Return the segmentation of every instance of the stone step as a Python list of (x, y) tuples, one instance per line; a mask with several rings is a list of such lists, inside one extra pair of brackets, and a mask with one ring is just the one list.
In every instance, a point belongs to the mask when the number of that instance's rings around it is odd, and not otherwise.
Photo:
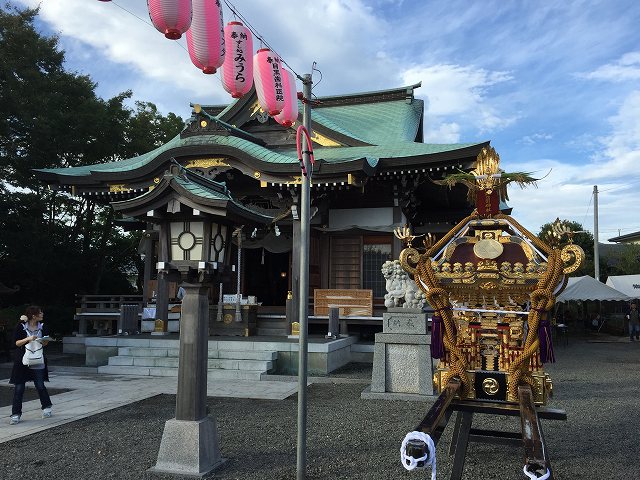
[[(146, 357), (124, 356), (121, 355), (109, 358), (109, 366), (153, 367), (178, 368), (179, 362), (178, 357)], [(273, 362), (269, 360), (235, 359), (228, 359), (210, 358), (208, 361), (208, 369), (248, 370), (257, 370), (268, 371), (273, 369)]]
[[(216, 349), (208, 351), (208, 358), (242, 359), (251, 360), (277, 360), (277, 352), (266, 350), (238, 350)], [(118, 347), (118, 356), (145, 357), (179, 357), (179, 348), (153, 348), (131, 347)]]
[[(150, 367), (123, 366), (109, 365), (98, 367), (98, 373), (106, 374), (121, 375), (146, 376), (160, 376), (177, 377), (178, 373), (178, 368)], [(215, 369), (208, 371), (207, 376), (209, 379), (248, 380), (260, 380), (261, 376), (264, 371), (256, 370), (229, 370)]]

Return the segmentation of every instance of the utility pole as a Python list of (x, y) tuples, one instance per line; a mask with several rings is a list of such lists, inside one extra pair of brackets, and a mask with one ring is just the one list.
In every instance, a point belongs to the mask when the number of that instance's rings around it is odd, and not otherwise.
[(308, 306), (309, 276), (310, 211), (310, 185), (313, 166), (310, 161), (310, 153), (311, 147), (306, 139), (311, 137), (311, 91), (312, 83), (311, 74), (304, 74), (303, 79), (303, 124), (310, 137), (303, 136), (302, 155), (303, 162), (307, 175), (302, 175), (301, 193), (300, 202), (301, 207), (300, 218), (300, 257), (299, 296), (299, 321), (300, 325), (299, 340), (298, 387), (297, 436), (297, 480), (304, 480), (306, 476), (306, 438), (307, 416), (307, 394)]
[(597, 185), (594, 185), (593, 191), (594, 199), (594, 275), (596, 280), (600, 281), (599, 274), (599, 247), (598, 224), (598, 190)]

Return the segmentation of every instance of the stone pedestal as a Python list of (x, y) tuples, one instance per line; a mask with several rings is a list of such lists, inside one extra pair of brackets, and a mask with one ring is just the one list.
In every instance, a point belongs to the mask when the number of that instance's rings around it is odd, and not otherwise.
[(220, 455), (217, 430), (215, 421), (209, 417), (196, 421), (184, 421), (173, 419), (166, 421), (163, 433), (157, 463), (149, 471), (159, 473), (164, 473), (193, 476), (204, 476), (221, 465), (224, 461)]
[(415, 310), (395, 308), (383, 314), (383, 332), (375, 335), (374, 359), (370, 394), (413, 394), (423, 396), (433, 396), (433, 369), (430, 354), (431, 337), (428, 333), (427, 316), (420, 310)]

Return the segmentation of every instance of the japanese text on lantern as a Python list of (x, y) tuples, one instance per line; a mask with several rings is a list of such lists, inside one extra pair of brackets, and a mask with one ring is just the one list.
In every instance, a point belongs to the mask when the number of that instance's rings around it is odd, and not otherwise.
[(273, 61), (272, 65), (274, 77), (274, 84), (276, 96), (276, 101), (284, 101), (284, 97), (282, 79), (278, 61)]

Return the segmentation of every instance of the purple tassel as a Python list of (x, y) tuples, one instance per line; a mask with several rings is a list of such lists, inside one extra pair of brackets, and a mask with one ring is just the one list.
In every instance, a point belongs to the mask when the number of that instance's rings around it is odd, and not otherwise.
[(539, 349), (540, 355), (540, 359), (542, 363), (555, 363), (555, 357), (553, 349), (552, 338), (549, 320), (545, 319), (546, 320), (541, 320), (538, 329), (538, 335), (540, 344)]
[(442, 317), (437, 315), (432, 316), (431, 337), (431, 343), (430, 347), (431, 351), (431, 358), (441, 359), (445, 354), (443, 339), (444, 331), (444, 327)]

